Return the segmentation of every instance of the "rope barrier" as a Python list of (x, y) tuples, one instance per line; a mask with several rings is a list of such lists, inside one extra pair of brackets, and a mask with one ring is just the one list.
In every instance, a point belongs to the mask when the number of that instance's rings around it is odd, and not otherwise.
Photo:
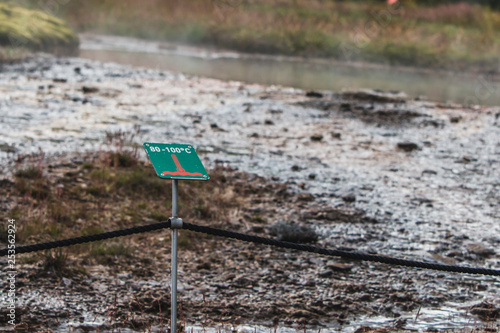
[(500, 276), (500, 270), (448, 265), (422, 262), (368, 254), (364, 253), (322, 248), (314, 246), (289, 242), (281, 241), (274, 239), (248, 235), (204, 226), (201, 226), (183, 222), (183, 229), (219, 236), (236, 239), (244, 241), (298, 250), (331, 256), (335, 256), (353, 260), (365, 261), (369, 261), (402, 266), (435, 270), (450, 272)]
[[(16, 254), (33, 252), (67, 246), (102, 240), (134, 234), (152, 231), (170, 227), (171, 225), (170, 218), (167, 222), (162, 222), (119, 230), (97, 234), (72, 238), (68, 239), (36, 244), (17, 247), (15, 249)], [(9, 249), (2, 249), (0, 252), (0, 257), (8, 254)]]
[[(183, 222), (182, 229), (249, 242), (285, 248), (331, 256), (341, 257), (346, 259), (362, 261), (368, 261), (400, 266), (435, 270), (448, 272), (485, 275), (500, 276), (500, 270), (440, 264), (409, 260), (369, 254), (364, 253), (322, 248), (310, 245), (287, 242), (265, 237), (255, 236), (204, 226)], [(26, 253), (55, 248), (101, 240), (157, 230), (171, 227), (171, 219), (167, 220), (169, 221), (120, 230), (50, 242), (24, 246), (16, 247), (15, 253)], [(8, 254), (8, 249), (2, 249), (0, 252), (0, 257)]]

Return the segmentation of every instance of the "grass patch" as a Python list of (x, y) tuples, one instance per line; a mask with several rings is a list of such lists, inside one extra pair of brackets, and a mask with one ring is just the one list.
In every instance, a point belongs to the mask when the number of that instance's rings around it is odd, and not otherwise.
[(166, 182), (159, 178), (158, 179), (152, 168), (137, 167), (129, 170), (122, 170), (121, 172), (117, 173), (112, 182), (116, 190), (126, 194), (141, 193), (147, 193), (148, 197), (159, 196), (166, 196), (170, 198), (169, 191), (169, 187)]
[(107, 265), (111, 265), (115, 264), (118, 258), (131, 258), (133, 251), (132, 247), (126, 243), (122, 241), (109, 241), (107, 242), (102, 242), (92, 243), (89, 250), (88, 255), (89, 259), (93, 260), (99, 264)]
[(24, 196), (30, 197), (37, 200), (46, 200), (50, 197), (51, 191), (47, 182), (45, 178), (37, 178), (33, 179), (21, 177), (16, 177), (15, 182), (15, 187), (18, 192), (19, 193)]
[(27, 167), (19, 170), (15, 172), (15, 178), (32, 179), (42, 179), (43, 177), (43, 172), (41, 168), (42, 167), (36, 166), (31, 165)]
[[(426, 5), (418, 5), (414, 2), (400, 1), (401, 7), (389, 7), (382, 1), (273, 0), (237, 1), (235, 6), (222, 1), (210, 1), (198, 0), (177, 2), (154, 0), (143, 1), (140, 5), (131, 0), (90, 0), (83, 2), (72, 1), (60, 7), (59, 14), (79, 31), (93, 32), (216, 46), (240, 51), (291, 55), (329, 57), (344, 60), (372, 61), (392, 64), (455, 68), (467, 66), (493, 67), (498, 66), (500, 57), (500, 13), (485, 6), (462, 3), (444, 3), (430, 2)], [(36, 1), (27, 1), (36, 7)]]
[(33, 10), (21, 7), (11, 3), (0, 3), (0, 46), (2, 46), (0, 53), (0, 60), (8, 61), (24, 54), (24, 50), (53, 52), (61, 54), (75, 54), (78, 48), (79, 43), (78, 38), (72, 29), (62, 20), (39, 10)]
[[(171, 215), (171, 182), (157, 177), (152, 166), (135, 158), (132, 163), (117, 164), (109, 163), (109, 157), (118, 154), (126, 154), (125, 149), (119, 152), (99, 153), (87, 157), (87, 163), (73, 166), (71, 172), (66, 169), (59, 171), (53, 166), (48, 173), (43, 162), (22, 166), (14, 174), (14, 182), (1, 189), (2, 193), (9, 193), (9, 199), (16, 203), (9, 211), (0, 212), (0, 217), (6, 219), (15, 218), (17, 227), (16, 239), (19, 245), (36, 243), (100, 233), (154, 222), (167, 220)], [(227, 223), (239, 203), (233, 190), (233, 185), (227, 184), (226, 170), (220, 168), (211, 171), (211, 182), (183, 181), (179, 187), (180, 205), (179, 214), (188, 220), (213, 224), (214, 218), (219, 223)], [(114, 264), (118, 258), (129, 258), (144, 240), (125, 243), (118, 241), (92, 243), (67, 248), (64, 252), (50, 252), (43, 258), (45, 271), (50, 272), (61, 270), (62, 274), (67, 274), (68, 265), (75, 260), (68, 260), (68, 256), (75, 258), (83, 257), (88, 263)], [(183, 247), (192, 248), (190, 236), (185, 236), (182, 240)], [(152, 235), (136, 235), (136, 239), (147, 239)]]
[(43, 269), (45, 273), (52, 274), (59, 276), (71, 275), (71, 270), (69, 266), (69, 257), (67, 249), (61, 248), (57, 249), (49, 250), (44, 253), (43, 262)]
[(90, 252), (91, 255), (96, 256), (130, 256), (131, 252), (130, 248), (126, 245), (118, 242), (112, 243), (99, 243), (94, 246)]

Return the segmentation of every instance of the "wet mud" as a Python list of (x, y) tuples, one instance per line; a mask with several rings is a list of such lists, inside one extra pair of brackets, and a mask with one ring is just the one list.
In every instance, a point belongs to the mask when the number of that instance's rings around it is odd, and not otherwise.
[[(89, 152), (117, 148), (104, 145), (106, 134), (118, 130), (135, 132), (135, 141), (193, 143), (208, 169), (220, 164), (237, 170), (227, 178), (251, 199), (227, 229), (286, 239), (298, 234), (287, 230), (294, 229), (318, 246), (468, 266), (499, 268), (500, 223), (500, 109), (496, 107), (471, 107), (408, 99), (403, 93), (372, 91), (337, 93), (325, 91), (315, 94), (296, 89), (229, 82), (72, 58), (39, 57), (22, 64), (3, 66), (0, 72), (0, 155), (3, 181), (7, 185), (18, 162), (42, 153), (54, 160), (69, 160), (63, 166), (72, 165), (71, 156), (84, 156)], [(200, 243), (180, 253), (179, 298), (182, 305), (182, 317), (188, 327), (259, 325), (259, 331), (281, 330), (362, 331), (379, 328), (428, 331), (479, 326), (498, 331), (500, 280), (492, 277), (451, 274), (330, 258), (221, 239), (200, 237)], [(169, 248), (157, 246), (170, 236), (166, 233), (150, 236), (151, 245), (143, 253), (116, 265), (87, 267), (86, 273), (67, 277), (40, 274), (38, 263), (18, 264), (19, 312), (27, 332), (43, 328), (79, 331), (105, 330), (144, 331), (149, 327), (167, 327), (169, 314)]]

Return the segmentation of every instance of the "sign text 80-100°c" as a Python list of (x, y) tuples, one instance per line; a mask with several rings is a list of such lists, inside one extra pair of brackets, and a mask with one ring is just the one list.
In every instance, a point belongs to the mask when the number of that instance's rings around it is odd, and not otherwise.
[(210, 179), (195, 150), (192, 145), (168, 143), (153, 143), (145, 142), (144, 147), (153, 165), (158, 176), (162, 178), (173, 179), (182, 179), (205, 180)]

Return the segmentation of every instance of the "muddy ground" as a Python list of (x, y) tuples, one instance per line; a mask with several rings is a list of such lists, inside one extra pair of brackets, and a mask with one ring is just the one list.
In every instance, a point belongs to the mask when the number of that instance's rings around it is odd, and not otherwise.
[[(60, 59), (42, 56), (18, 65), (3, 66), (0, 75), (0, 91), (2, 188), (8, 188), (19, 165), (41, 158), (57, 174), (58, 168), (79, 170), (93, 152), (118, 148), (105, 142), (106, 135), (120, 130), (135, 134), (134, 141), (193, 143), (208, 168), (227, 167), (227, 180), (248, 201), (221, 227), (242, 232), (282, 238), (272, 225), (296, 223), (317, 234), (314, 245), (468, 266), (499, 268), (500, 109), (409, 100), (403, 93), (370, 91), (346, 92), (308, 92), (295, 89), (219, 81), (72, 58)], [(238, 330), (302, 330), (304, 326), (313, 331), (347, 331), (375, 329), (425, 330), (478, 327), (497, 332), (500, 313), (499, 292), (500, 283), (497, 278), (444, 273), (337, 259), (210, 237), (197, 237), (180, 253), (179, 294), (183, 319), (188, 327), (239, 326)], [(18, 328), (33, 331), (45, 328), (61, 331), (145, 330), (169, 325), (169, 233), (165, 231), (134, 239), (141, 242), (130, 257), (99, 265), (81, 263), (85, 269), (67, 276), (44, 270), (40, 263), (17, 260), (18, 315), (23, 323)], [(7, 219), (16, 194), (2, 198), (2, 215)], [(6, 279), (2, 278), (2, 290), (6, 290)], [(221, 226), (217, 220), (206, 224)], [(4, 260), (3, 275), (8, 270)]]

